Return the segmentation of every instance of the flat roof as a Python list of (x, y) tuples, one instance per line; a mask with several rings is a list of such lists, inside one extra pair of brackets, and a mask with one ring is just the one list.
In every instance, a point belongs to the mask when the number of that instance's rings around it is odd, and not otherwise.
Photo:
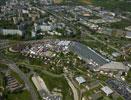
[(129, 67), (124, 65), (124, 64), (120, 62), (115, 62), (113, 61), (109, 63), (99, 67), (98, 70), (102, 70), (106, 69), (114, 71), (112, 70), (119, 70), (128, 71), (129, 69)]
[(74, 78), (77, 80), (79, 84), (81, 84), (87, 81), (82, 77), (81, 76), (79, 77)]
[(95, 62), (97, 64), (99, 65), (97, 66), (101, 66), (105, 64), (109, 63), (109, 60), (105, 58), (99, 54), (94, 51), (94, 50), (90, 48), (85, 45), (82, 44), (78, 42), (72, 42), (70, 46), (70, 49), (75, 52), (77, 53), (75, 54), (78, 54), (82, 59), (86, 61), (89, 60)]
[(112, 93), (114, 92), (107, 86), (104, 87), (100, 89), (107, 94), (107, 96)]

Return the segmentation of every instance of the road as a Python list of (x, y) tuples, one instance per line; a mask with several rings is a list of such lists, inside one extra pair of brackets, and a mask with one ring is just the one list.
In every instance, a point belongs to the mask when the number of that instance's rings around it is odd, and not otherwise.
[(68, 83), (72, 90), (74, 98), (74, 100), (79, 100), (79, 96), (77, 90), (74, 86), (72, 82), (70, 80), (66, 75), (64, 75), (66, 80), (67, 80)]
[(19, 69), (15, 63), (9, 60), (2, 59), (1, 62), (9, 66), (9, 68), (13, 70), (13, 71), (17, 73), (24, 82), (26, 87), (30, 93), (32, 98), (32, 100), (38, 100), (38, 97), (36, 92), (32, 84), (29, 79), (29, 77), (28, 77)]

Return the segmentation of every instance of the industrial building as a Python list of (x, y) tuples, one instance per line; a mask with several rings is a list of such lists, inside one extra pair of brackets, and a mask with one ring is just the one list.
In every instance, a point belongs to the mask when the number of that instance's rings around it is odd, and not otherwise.
[(106, 92), (107, 97), (108, 96), (114, 92), (107, 86), (103, 87), (101, 89), (105, 94)]
[(127, 65), (126, 67), (123, 63), (115, 62), (109, 60), (104, 57), (96, 52), (92, 49), (80, 43), (76, 42), (72, 42), (70, 45), (70, 50), (74, 52), (82, 59), (87, 63), (89, 68), (94, 71), (122, 71), (127, 72), (129, 69)]
[(22, 36), (22, 31), (15, 29), (1, 29), (0, 32), (1, 33), (4, 35), (18, 35)]
[(48, 98), (49, 92), (43, 80), (40, 76), (34, 76), (33, 75), (32, 80), (34, 84), (37, 89), (37, 90), (42, 98), (45, 99), (46, 99), (47, 96)]
[(106, 72), (111, 71), (122, 71), (127, 72), (129, 69), (130, 68), (122, 63), (118, 62), (112, 62), (114, 61), (111, 62), (97, 68), (96, 71), (108, 71)]
[(81, 77), (77, 77), (75, 78), (78, 83), (81, 84), (86, 82), (86, 81), (83, 77), (79, 76)]

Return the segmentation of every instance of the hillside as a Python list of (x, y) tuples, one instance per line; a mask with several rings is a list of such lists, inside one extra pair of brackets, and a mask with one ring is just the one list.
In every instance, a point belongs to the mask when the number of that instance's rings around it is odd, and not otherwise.
[[(92, 4), (99, 6), (101, 6), (107, 9), (112, 10), (125, 11), (131, 11), (131, 0), (91, 0)], [(89, 0), (87, 0), (87, 1), (88, 1)]]

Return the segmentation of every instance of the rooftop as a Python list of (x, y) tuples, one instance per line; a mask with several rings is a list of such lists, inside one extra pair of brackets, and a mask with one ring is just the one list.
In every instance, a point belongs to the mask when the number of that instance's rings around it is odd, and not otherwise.
[(81, 84), (87, 81), (82, 77), (81, 76), (79, 77), (74, 78), (77, 80), (79, 84)]
[(95, 63), (96, 66), (101, 66), (105, 64), (109, 63), (109, 60), (105, 59), (104, 57), (97, 53), (92, 49), (88, 47), (87, 46), (77, 42), (72, 42), (70, 48), (70, 49), (80, 56), (81, 58), (87, 62), (91, 62)]
[(106, 93), (107, 96), (111, 94), (112, 93), (114, 92), (107, 86), (104, 87), (100, 89), (102, 90), (102, 91)]

